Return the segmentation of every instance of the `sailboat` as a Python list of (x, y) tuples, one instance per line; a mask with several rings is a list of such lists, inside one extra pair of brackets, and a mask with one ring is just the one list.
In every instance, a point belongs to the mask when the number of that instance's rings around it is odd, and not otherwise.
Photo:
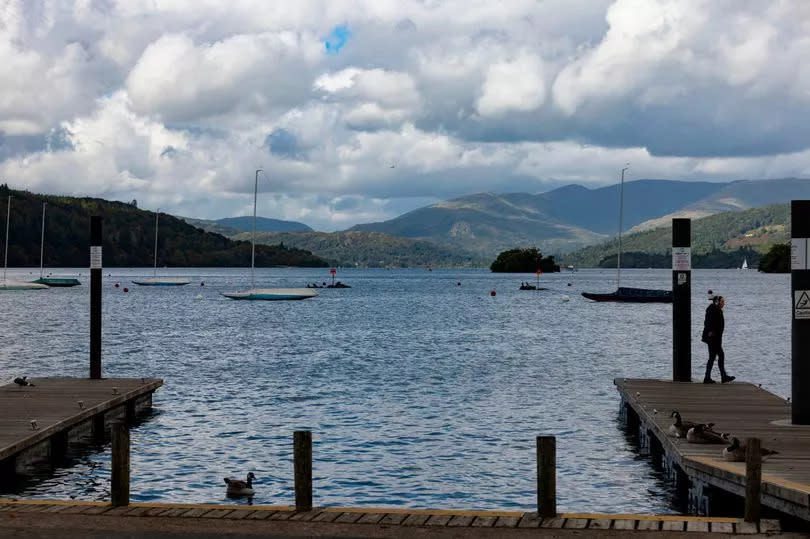
[(158, 209), (156, 213), (155, 236), (154, 263), (154, 272), (153, 277), (141, 280), (133, 280), (132, 283), (143, 286), (181, 286), (191, 283), (188, 279), (180, 277), (157, 277), (157, 260), (158, 238), (158, 230), (160, 209)]
[(255, 270), (255, 246), (256, 224), (256, 212), (258, 184), (258, 176), (262, 169), (257, 169), (255, 174), (254, 197), (253, 229), (251, 240), (252, 247), (251, 256), (251, 289), (245, 291), (241, 291), (221, 294), (226, 297), (237, 300), (299, 300), (317, 296), (319, 294), (312, 289), (302, 288), (276, 288), (256, 289), (254, 276)]
[(748, 267), (747, 258), (744, 258), (744, 260), (742, 264), (741, 269), (745, 270), (749, 269)]
[(40, 268), (40, 278), (31, 282), (45, 285), (49, 287), (70, 287), (82, 284), (77, 279), (73, 278), (43, 276), (44, 249), (45, 215), (46, 207), (47, 203), (43, 201), (42, 220), (41, 245)]
[(7, 216), (7, 222), (5, 238), (5, 243), (4, 266), (2, 283), (0, 281), (0, 291), (24, 290), (39, 289), (48, 289), (46, 285), (42, 284), (11, 280), (7, 279), (6, 275), (7, 273), (8, 249), (10, 224), (10, 209), (12, 196), (8, 195)]
[(619, 221), (618, 248), (617, 267), (617, 291), (610, 293), (596, 293), (582, 292), (582, 296), (593, 301), (602, 302), (608, 301), (617, 302), (650, 303), (672, 303), (673, 299), (671, 291), (667, 290), (645, 289), (641, 288), (620, 287), (621, 265), (621, 245), (623, 213), (623, 186), (625, 171), (629, 169), (626, 167), (621, 170), (620, 202)]

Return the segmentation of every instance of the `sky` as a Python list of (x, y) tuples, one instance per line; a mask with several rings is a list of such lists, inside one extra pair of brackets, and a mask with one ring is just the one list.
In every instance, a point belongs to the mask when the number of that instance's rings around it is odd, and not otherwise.
[(651, 178), (716, 181), (810, 176), (810, 2), (770, 0), (459, 0), (320, 0), (314, 1), (214, 0), (0, 0), (0, 183), (36, 192), (137, 201), (140, 208), (209, 219), (252, 214), (255, 175), (260, 167), (258, 215), (303, 222), (320, 231), (342, 230), (355, 224), (384, 220), (438, 201), (480, 192), (542, 192), (571, 183), (595, 187), (617, 183), (620, 169), (630, 162), (627, 179)]

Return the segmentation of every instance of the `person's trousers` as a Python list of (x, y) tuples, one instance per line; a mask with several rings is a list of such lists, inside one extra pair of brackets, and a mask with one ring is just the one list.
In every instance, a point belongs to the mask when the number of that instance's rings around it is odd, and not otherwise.
[(721, 379), (725, 380), (728, 376), (725, 370), (724, 363), (724, 352), (722, 348), (722, 343), (720, 340), (710, 339), (708, 343), (709, 359), (707, 363), (705, 377), (706, 379), (710, 378), (715, 359), (717, 359), (717, 363), (721, 374)]

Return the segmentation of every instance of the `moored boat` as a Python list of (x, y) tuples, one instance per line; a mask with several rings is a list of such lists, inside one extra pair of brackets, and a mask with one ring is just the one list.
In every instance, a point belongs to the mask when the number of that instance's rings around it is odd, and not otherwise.
[(649, 303), (673, 303), (672, 292), (668, 290), (646, 289), (641, 288), (619, 287), (616, 292), (608, 293), (594, 293), (582, 292), (582, 296), (588, 299), (599, 302), (605, 302), (609, 301), (618, 302)]
[(224, 293), (222, 295), (231, 299), (238, 300), (300, 300), (318, 296), (317, 292), (306, 288), (272, 288), (270, 289), (252, 289), (244, 291)]

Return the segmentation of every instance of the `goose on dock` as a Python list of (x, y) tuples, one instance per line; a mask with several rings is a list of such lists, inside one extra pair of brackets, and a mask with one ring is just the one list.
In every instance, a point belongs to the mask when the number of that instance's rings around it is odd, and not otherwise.
[[(723, 460), (731, 462), (744, 462), (746, 458), (747, 445), (740, 442), (740, 441), (737, 437), (733, 437), (729, 440), (732, 444), (722, 450)], [(761, 461), (763, 461), (770, 456), (778, 453), (777, 451), (764, 448), (760, 448)]]
[(245, 481), (232, 478), (223, 478), (227, 486), (227, 494), (231, 496), (254, 496), (254, 490), (252, 487), (252, 482), (255, 478), (255, 475), (251, 472), (249, 472), (246, 477)]
[(719, 433), (711, 430), (711, 425), (707, 424), (698, 424), (688, 430), (686, 437), (687, 441), (691, 443), (706, 444), (711, 444), (728, 443), (727, 434)]
[[(690, 429), (698, 425), (698, 423), (687, 421), (683, 421), (679, 411), (674, 411), (670, 414), (673, 419), (673, 423), (669, 426), (668, 433), (670, 436), (678, 438), (685, 438)], [(705, 425), (709, 428), (715, 425), (713, 423), (709, 423)]]

